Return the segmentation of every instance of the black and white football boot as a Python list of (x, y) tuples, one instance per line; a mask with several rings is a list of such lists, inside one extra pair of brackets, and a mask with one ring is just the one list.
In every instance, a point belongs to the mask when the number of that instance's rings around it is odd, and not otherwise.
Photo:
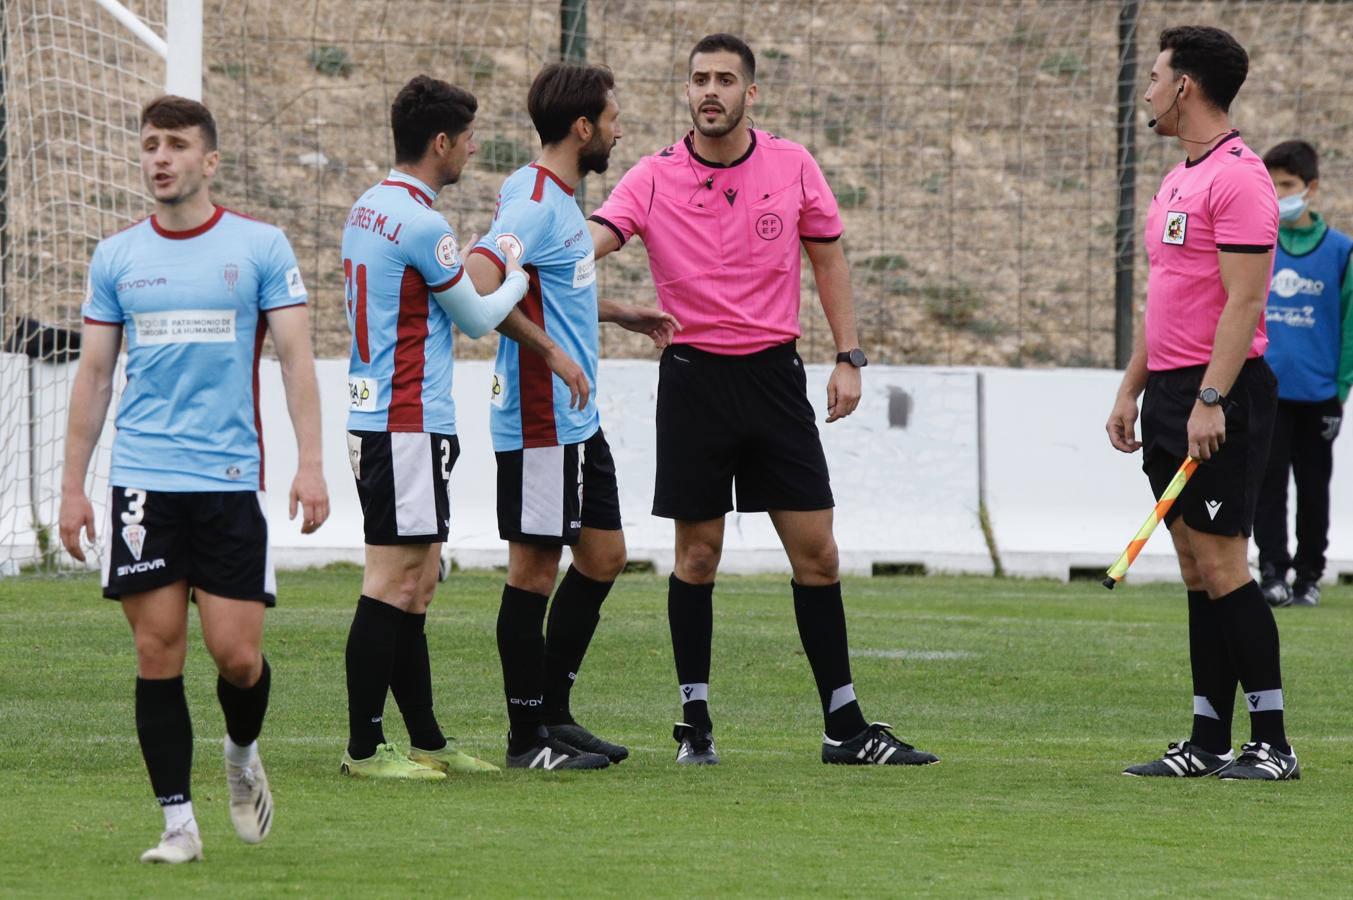
[(1130, 766), (1123, 770), (1124, 775), (1148, 777), (1205, 777), (1219, 774), (1229, 769), (1236, 761), (1233, 752), (1229, 750), (1223, 755), (1213, 754), (1185, 740), (1177, 743), (1171, 742), (1161, 758), (1141, 764)]
[(579, 750), (605, 756), (614, 764), (620, 763), (628, 757), (629, 752), (627, 747), (604, 740), (575, 722), (546, 726), (549, 737), (560, 741)]
[(890, 732), (891, 725), (875, 722), (853, 737), (844, 741), (835, 741), (824, 734), (821, 757), (824, 763), (847, 765), (930, 765), (941, 761), (933, 754), (920, 750), (896, 737)]
[(507, 768), (528, 769), (537, 769), (553, 771), (571, 769), (601, 769), (610, 766), (610, 760), (604, 755), (582, 751), (554, 738), (542, 738), (537, 744), (520, 754), (514, 755), (509, 752), (506, 756), (506, 764)]
[(1230, 780), (1299, 780), (1301, 776), (1299, 764), (1294, 750), (1290, 753), (1283, 753), (1268, 743), (1252, 742), (1242, 745), (1241, 752), (1234, 765), (1221, 774), (1220, 778)]
[(685, 723), (676, 723), (673, 732), (673, 739), (679, 744), (676, 761), (679, 765), (717, 765), (720, 761), (711, 731), (700, 729)]

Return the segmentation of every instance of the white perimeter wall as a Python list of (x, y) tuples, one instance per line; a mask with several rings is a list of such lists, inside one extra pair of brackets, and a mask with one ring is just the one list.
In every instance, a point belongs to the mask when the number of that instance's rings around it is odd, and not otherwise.
[[(1026, 370), (872, 366), (864, 371), (865, 395), (855, 415), (830, 425), (819, 422), (837, 499), (836, 532), (845, 571), (868, 574), (875, 564), (924, 566), (928, 571), (991, 573), (994, 564), (980, 525), (979, 508), (985, 498), (997, 553), (1007, 574), (1066, 578), (1073, 568), (1102, 569), (1112, 562), (1150, 510), (1152, 499), (1137, 455), (1125, 456), (1109, 447), (1103, 428), (1120, 373), (1102, 370)], [(323, 406), (325, 467), (334, 512), (320, 532), (304, 537), (287, 517), (287, 492), (297, 462), (278, 365), (265, 361), (261, 374), (272, 539), (279, 566), (301, 566), (362, 558), (361, 516), (345, 448), (346, 360), (318, 362)], [(601, 364), (599, 399), (602, 422), (616, 459), (624, 524), (631, 560), (651, 560), (660, 572), (672, 565), (672, 523), (650, 516), (654, 462), (653, 410), (658, 368), (647, 361), (605, 360)], [(507, 548), (496, 536), (495, 467), (487, 427), (490, 362), (457, 362), (455, 382), (461, 455), (452, 474), (450, 554), (463, 566), (505, 565)], [(0, 460), (0, 563), (29, 561), (36, 555), (29, 500), (28, 363), (21, 357), (0, 354)], [(71, 366), (38, 365), (34, 369), (39, 431), (39, 517), (54, 525), (59, 492), (60, 439)], [(765, 514), (733, 514), (728, 518), (724, 570), (788, 572), (776, 535)], [(1353, 438), (1337, 441), (1328, 578), (1353, 571)], [(1177, 577), (1168, 534), (1156, 534), (1132, 570), (1136, 579)], [(824, 417), (827, 366), (808, 366), (809, 396)], [(101, 516), (109, 455), (97, 453), (94, 500)]]

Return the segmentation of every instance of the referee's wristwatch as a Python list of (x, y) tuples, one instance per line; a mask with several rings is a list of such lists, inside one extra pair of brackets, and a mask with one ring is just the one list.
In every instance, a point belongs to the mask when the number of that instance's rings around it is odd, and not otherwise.
[(1220, 405), (1224, 402), (1225, 398), (1217, 389), (1210, 387), (1206, 387), (1200, 390), (1197, 398), (1199, 402), (1208, 407), (1215, 407)]
[(857, 347), (848, 351), (839, 352), (836, 357), (836, 364), (847, 363), (857, 368), (861, 368), (867, 365), (868, 361), (862, 349)]

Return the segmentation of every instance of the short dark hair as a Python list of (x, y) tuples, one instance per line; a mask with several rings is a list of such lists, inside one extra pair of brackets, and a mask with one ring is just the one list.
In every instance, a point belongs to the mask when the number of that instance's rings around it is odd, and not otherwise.
[(565, 139), (577, 118), (584, 117), (595, 124), (607, 106), (607, 93), (614, 89), (614, 76), (609, 68), (598, 64), (552, 63), (545, 66), (533, 80), (528, 93), (528, 111), (543, 145), (555, 144)]
[(1318, 178), (1318, 154), (1314, 146), (1304, 140), (1289, 140), (1276, 145), (1263, 155), (1263, 162), (1269, 170), (1282, 169), (1296, 176), (1308, 184)]
[(1205, 97), (1221, 111), (1226, 112), (1247, 76), (1249, 60), (1246, 51), (1232, 35), (1218, 28), (1205, 26), (1179, 26), (1162, 30), (1158, 49), (1171, 51), (1171, 67), (1178, 72), (1188, 75), (1198, 83)]
[(477, 101), (473, 94), (461, 88), (420, 73), (400, 89), (391, 105), (391, 120), (395, 149), (395, 160), (402, 163), (419, 161), (426, 154), (429, 143), (437, 134), (444, 133), (453, 140), (466, 130), (474, 120), (477, 110)]
[(745, 77), (748, 83), (754, 83), (756, 66), (755, 57), (749, 45), (739, 37), (726, 33), (715, 33), (703, 37), (695, 44), (688, 57), (688, 73), (695, 54), (702, 53), (725, 51), (736, 53), (741, 59)]
[(207, 107), (198, 101), (175, 95), (163, 95), (153, 99), (146, 104), (141, 113), (140, 126), (143, 130), (148, 124), (158, 128), (177, 130), (196, 126), (200, 128), (204, 138), (204, 144), (207, 151), (217, 150), (217, 133), (215, 121)]

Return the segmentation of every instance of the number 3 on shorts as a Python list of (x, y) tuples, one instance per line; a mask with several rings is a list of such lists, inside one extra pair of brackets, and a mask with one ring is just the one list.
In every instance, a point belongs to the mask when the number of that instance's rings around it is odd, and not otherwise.
[(121, 514), (121, 519), (124, 525), (135, 525), (140, 523), (144, 517), (144, 504), (147, 498), (147, 491), (128, 487), (124, 492), (124, 496), (130, 499), (127, 510)]

